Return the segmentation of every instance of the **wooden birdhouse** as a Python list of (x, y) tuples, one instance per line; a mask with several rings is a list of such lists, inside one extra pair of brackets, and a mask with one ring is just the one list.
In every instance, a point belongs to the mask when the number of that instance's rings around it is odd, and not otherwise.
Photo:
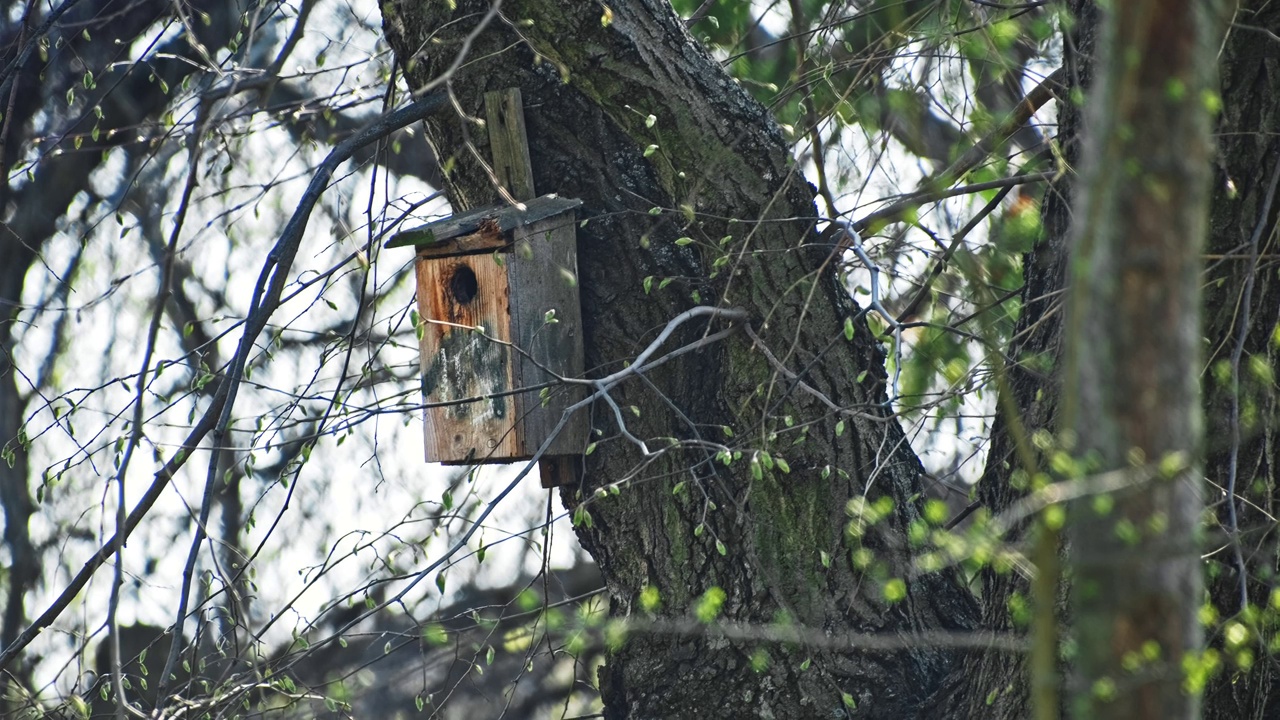
[[(490, 207), (458, 215), (397, 235), (386, 247), (415, 246), (422, 389), (427, 405), (425, 425), (426, 460), (444, 463), (488, 463), (509, 462), (531, 458), (558, 426), (564, 409), (584, 397), (581, 386), (561, 384), (556, 377), (582, 378), (583, 352), (576, 258), (576, 209), (582, 201), (548, 195), (517, 205)], [(545, 452), (547, 457), (581, 454), (587, 441), (588, 421), (585, 413), (575, 413)]]

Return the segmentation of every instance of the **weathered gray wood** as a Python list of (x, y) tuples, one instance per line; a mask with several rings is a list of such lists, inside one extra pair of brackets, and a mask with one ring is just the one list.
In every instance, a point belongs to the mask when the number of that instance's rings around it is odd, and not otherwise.
[(538, 198), (522, 200), (524, 209), (512, 205), (489, 206), (450, 217), (399, 233), (386, 243), (387, 248), (417, 246), (420, 255), (443, 256), (502, 247), (510, 241), (499, 236), (518, 227), (560, 214), (581, 205), (580, 200), (549, 194)]
[[(551, 378), (536, 366), (546, 358), (557, 359), (555, 348), (546, 342), (546, 337), (559, 337), (569, 325), (569, 307), (572, 311), (572, 331), (578, 366), (575, 372), (558, 374), (580, 376), (582, 351), (580, 308), (576, 289), (576, 241), (570, 212), (567, 244), (559, 234), (544, 254), (536, 243), (525, 246), (540, 250), (527, 260), (518, 260), (521, 270), (511, 272), (513, 279), (518, 273), (523, 280), (515, 281), (534, 293), (525, 304), (525, 323), (546, 323), (532, 308), (546, 304), (562, 313), (559, 331), (537, 336), (538, 348), (530, 348), (534, 358), (520, 357), (518, 376), (526, 387)], [(522, 94), (518, 87), (486, 93), (484, 97), (493, 169), (498, 181), (516, 202), (528, 202), (536, 195), (524, 117)], [(540, 394), (525, 393), (517, 397), (517, 412), (525, 421), (520, 432), (531, 456), (554, 428), (563, 408), (581, 396), (559, 387), (553, 388), (546, 407), (542, 407)], [(571, 458), (556, 457), (561, 453), (581, 453), (588, 429), (586, 413), (578, 413), (568, 424), (540, 462), (541, 485), (546, 488), (574, 484), (577, 464)], [(544, 294), (538, 279), (560, 274), (560, 269), (567, 267), (575, 283), (571, 302), (555, 292)], [(524, 237), (532, 237), (533, 232), (525, 232)]]
[(499, 182), (515, 201), (521, 202), (532, 200), (536, 194), (526, 132), (521, 91), (517, 87), (485, 93), (486, 116), (493, 170)]
[[(513, 361), (519, 383), (529, 387), (555, 381), (557, 377), (582, 377), (582, 323), (577, 284), (575, 215), (571, 212), (515, 230), (515, 248), (508, 258), (512, 339), (518, 349)], [(565, 408), (584, 397), (580, 386), (560, 385), (541, 391), (526, 392), (516, 396), (516, 411), (519, 418), (518, 432), (529, 455), (553, 432)], [(583, 453), (587, 439), (588, 426), (586, 413), (578, 413), (571, 417), (545, 455), (573, 455)]]

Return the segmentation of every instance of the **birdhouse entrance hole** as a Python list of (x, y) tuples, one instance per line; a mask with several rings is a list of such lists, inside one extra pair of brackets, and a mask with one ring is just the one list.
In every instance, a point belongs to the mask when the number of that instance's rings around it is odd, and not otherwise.
[(478, 290), (477, 278), (473, 270), (465, 265), (458, 265), (452, 275), (449, 285), (454, 301), (459, 305), (464, 305), (469, 303), (476, 297)]

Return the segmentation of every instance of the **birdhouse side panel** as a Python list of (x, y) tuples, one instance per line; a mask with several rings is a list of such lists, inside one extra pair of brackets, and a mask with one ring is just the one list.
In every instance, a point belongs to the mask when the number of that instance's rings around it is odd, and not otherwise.
[[(523, 388), (556, 382), (555, 375), (572, 378), (583, 378), (583, 339), (576, 256), (576, 225), (574, 212), (569, 212), (516, 229), (509, 273), (511, 286), (512, 333), (515, 344), (524, 351), (515, 357), (517, 383)], [(565, 409), (586, 396), (582, 385), (559, 385), (518, 394), (515, 408), (520, 419), (517, 429), (523, 449), (531, 455), (555, 429)], [(581, 454), (588, 440), (589, 420), (586, 410), (579, 410), (569, 420), (548, 450), (547, 455)]]
[(442, 258), (419, 257), (416, 265), (417, 295), (421, 319), (420, 348), (422, 391), (427, 405), (467, 399), (472, 401), (427, 408), (425, 414), (426, 461), (450, 463), (497, 461), (517, 456), (517, 438), (511, 430), (516, 416), (515, 402), (508, 392), (514, 384), (510, 343), (509, 285), (505, 269), (489, 254)]

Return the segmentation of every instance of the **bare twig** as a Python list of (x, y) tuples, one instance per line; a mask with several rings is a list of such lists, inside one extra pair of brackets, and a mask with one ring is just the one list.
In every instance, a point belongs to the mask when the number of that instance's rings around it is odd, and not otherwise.
[[(259, 335), (279, 302), (289, 265), (297, 251), (311, 211), (339, 166), (357, 149), (389, 133), (422, 119), (440, 106), (443, 96), (437, 93), (426, 96), (409, 105), (380, 117), (335, 147), (321, 164), (303, 196), (299, 205), (264, 264), (249, 315), (244, 324), (244, 337), (237, 355), (254, 345), (252, 339)], [(60, 616), (108, 558), (119, 541), (126, 540), (156, 502), (178, 470), (184, 466), (190, 455), (217, 424), (230, 396), (230, 387), (243, 372), (245, 358), (241, 358), (236, 374), (228, 373), (211, 402), (210, 406), (179, 446), (179, 452), (158, 471), (143, 497), (130, 513), (125, 523), (123, 537), (118, 539), (114, 534), (88, 559), (74, 578), (42, 614), (9, 646), (0, 653), (0, 671), (4, 670), (40, 633)]]
[(1273, 171), (1257, 224), (1250, 238), (1249, 266), (1246, 270), (1245, 282), (1240, 303), (1241, 309), (1237, 331), (1236, 343), (1231, 352), (1230, 425), (1230, 448), (1226, 496), (1230, 537), (1238, 577), (1240, 608), (1242, 612), (1248, 607), (1248, 580), (1247, 569), (1238, 539), (1238, 516), (1236, 504), (1236, 486), (1241, 438), (1240, 429), (1240, 365), (1251, 322), (1251, 302), (1257, 271), (1257, 259), (1259, 242), (1270, 217), (1270, 211), (1280, 177), (1280, 160)]

